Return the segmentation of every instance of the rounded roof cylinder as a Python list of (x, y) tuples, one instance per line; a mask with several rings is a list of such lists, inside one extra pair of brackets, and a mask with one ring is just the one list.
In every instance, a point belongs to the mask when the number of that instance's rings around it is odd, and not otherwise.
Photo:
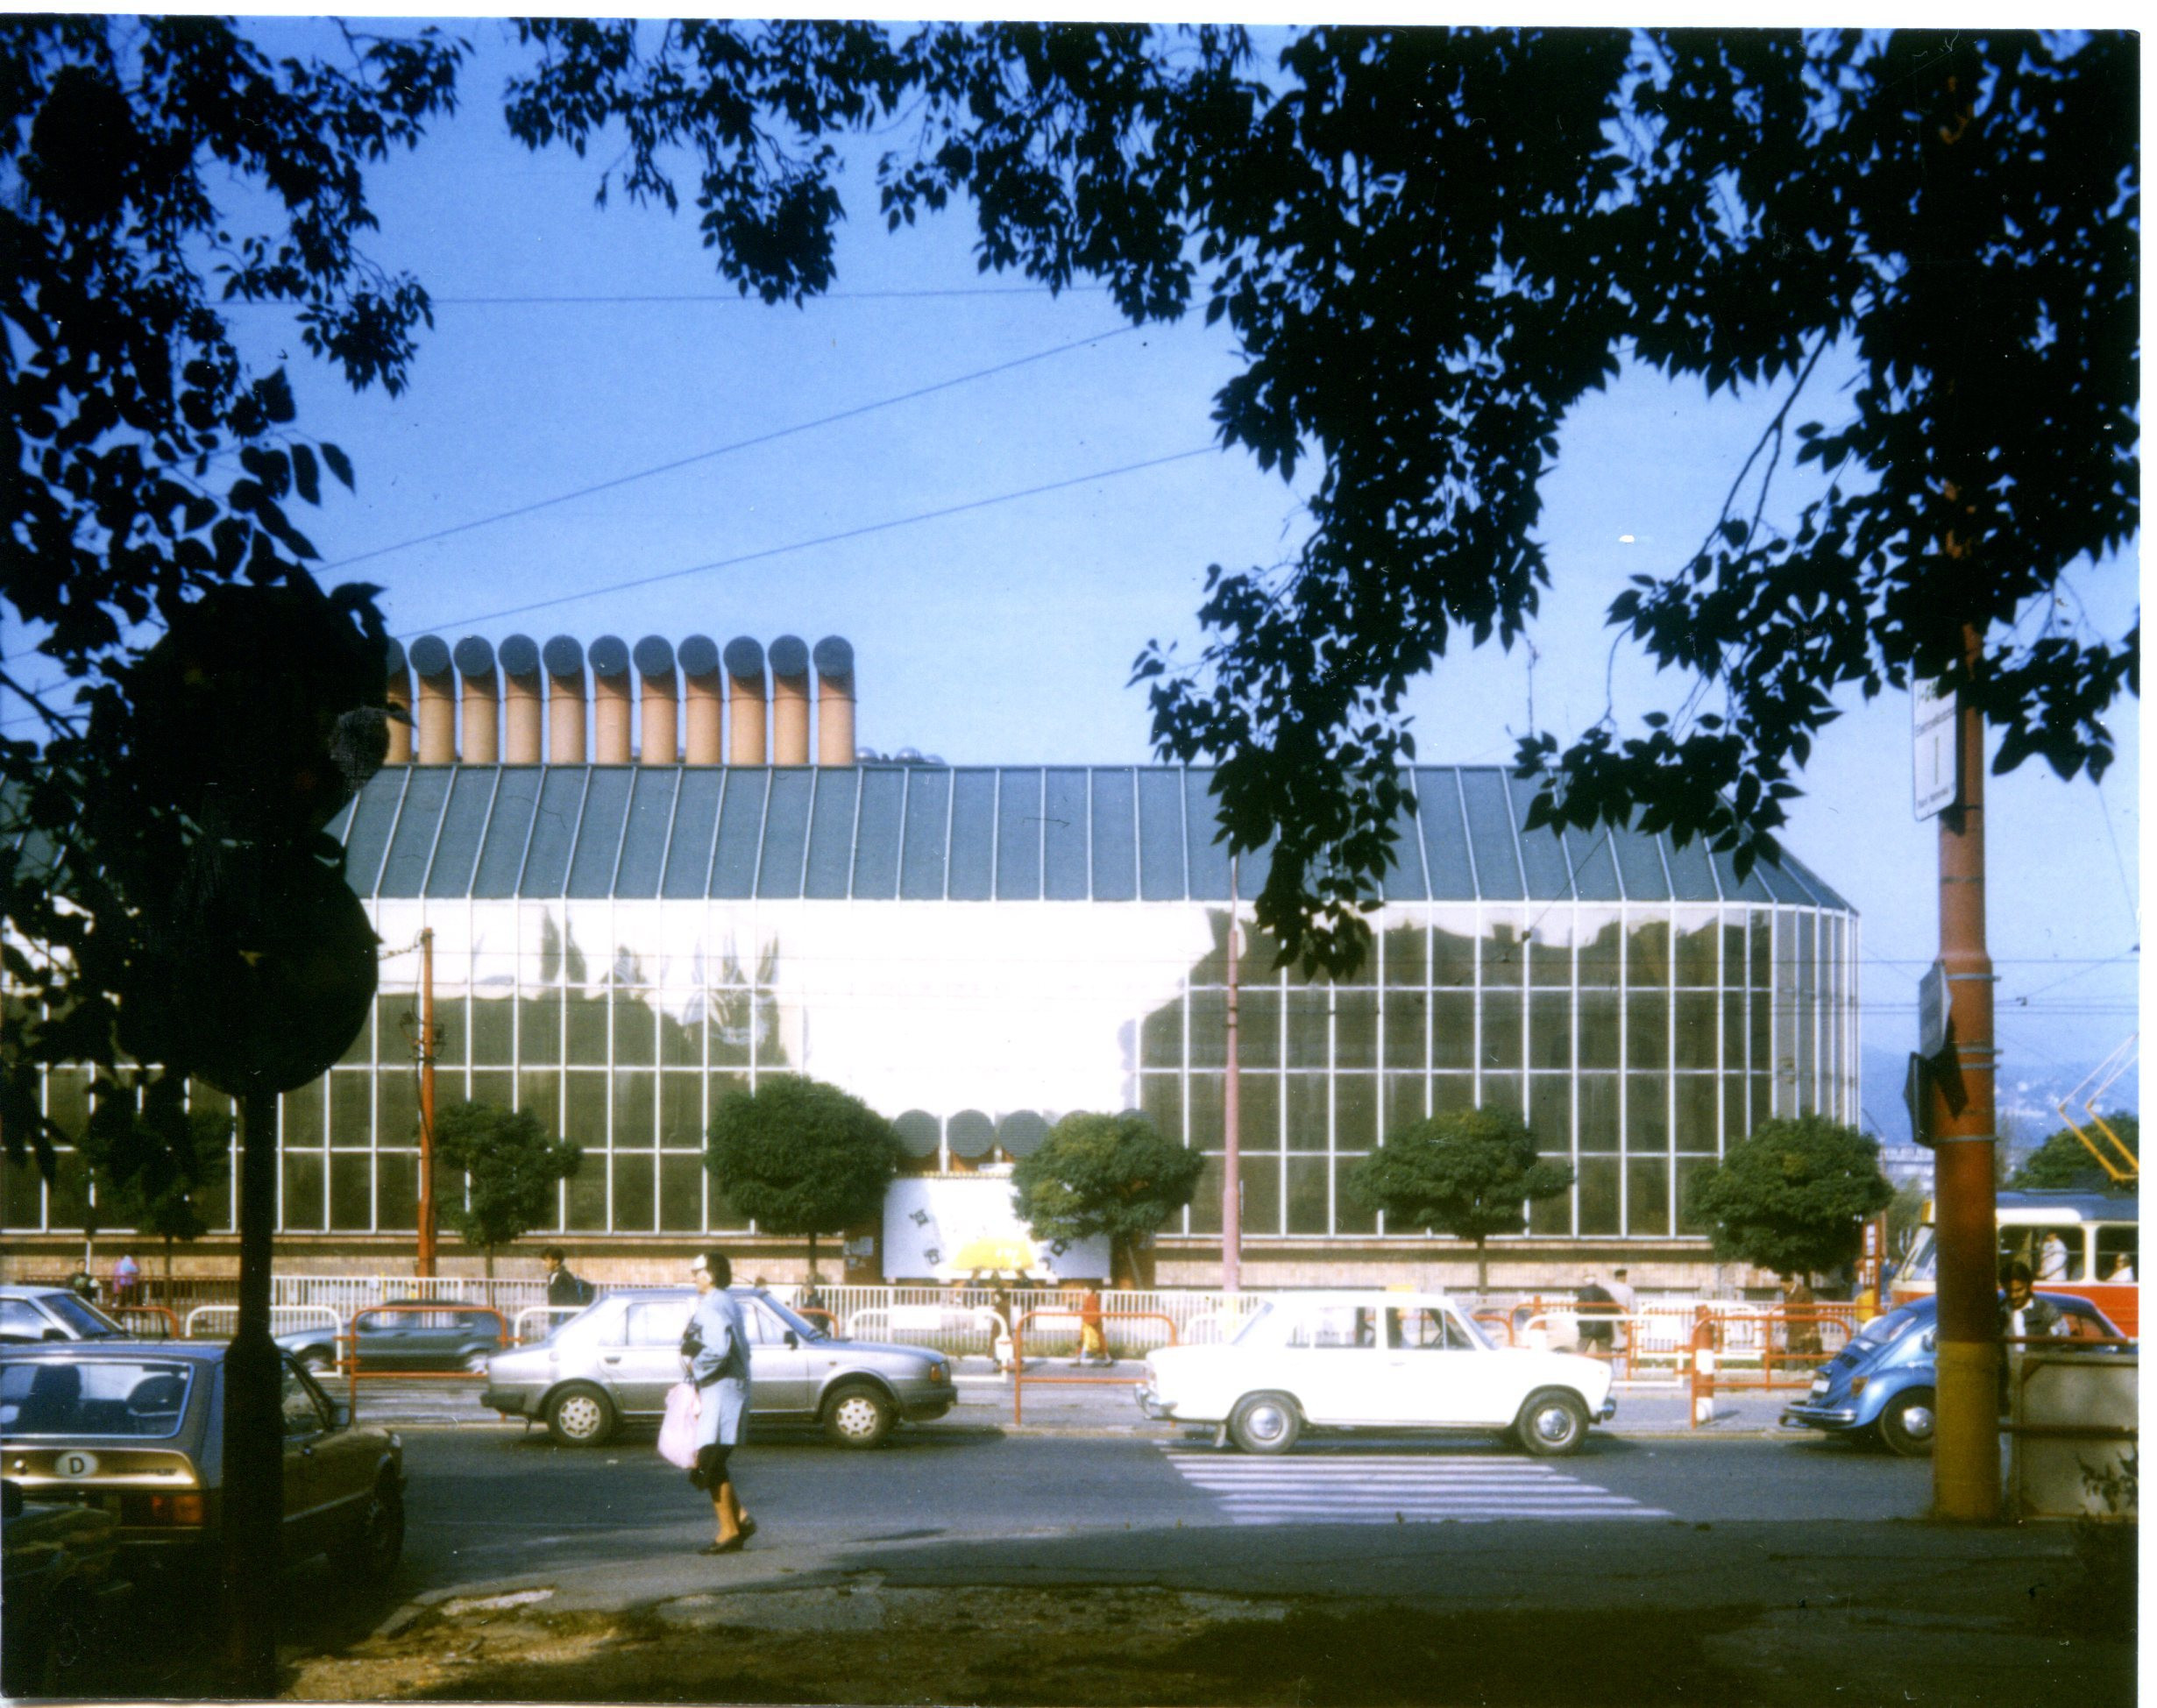
[(619, 636), (602, 635), (593, 641), (587, 656), (592, 678), (593, 728), (592, 760), (600, 764), (628, 764), (632, 756), (630, 657), (628, 646)]
[(393, 638), (387, 641), (386, 674), (387, 705), (394, 712), (402, 711), (402, 719), (392, 715), (387, 721), (387, 747), (385, 763), (410, 763), (414, 756), (414, 726), (411, 721), (413, 693), (407, 653), (401, 642)]
[(800, 638), (788, 634), (775, 640), (768, 652), (771, 676), (772, 762), (778, 765), (795, 766), (810, 763), (810, 657), (808, 647)]
[(498, 662), (504, 678), (504, 760), (509, 764), (539, 764), (543, 761), (544, 692), (541, 679), (541, 661), (538, 645), (528, 635), (515, 634), (506, 637), (498, 652)]
[(678, 702), (674, 648), (663, 636), (647, 635), (636, 643), (632, 657), (641, 682), (639, 756), (645, 765), (673, 765), (679, 755)]
[(766, 718), (763, 648), (753, 638), (738, 636), (727, 642), (722, 658), (729, 683), (728, 705), (731, 730), (728, 755), (731, 765), (762, 765), (766, 763)]
[(586, 761), (585, 657), (582, 645), (571, 636), (557, 634), (545, 644), (542, 659), (548, 679), (549, 761), (556, 764), (582, 764)]
[(449, 765), (457, 762), (455, 681), (450, 647), (436, 635), (428, 634), (415, 640), (408, 656), (418, 680), (417, 731), (417, 762), (425, 765)]
[(716, 766), (723, 763), (722, 727), (723, 691), (720, 650), (711, 638), (699, 634), (685, 638), (678, 651), (678, 662), (684, 681), (685, 763), (693, 766)]
[(463, 734), (462, 753), (464, 762), (470, 764), (495, 764), (500, 761), (500, 693), (496, 674), (496, 656), (492, 644), (480, 636), (469, 635), (459, 640), (453, 651), (453, 660), (462, 684)]
[(817, 677), (818, 718), (817, 755), (820, 765), (843, 766), (856, 763), (855, 662), (853, 648), (844, 638), (830, 634), (815, 644), (813, 659)]

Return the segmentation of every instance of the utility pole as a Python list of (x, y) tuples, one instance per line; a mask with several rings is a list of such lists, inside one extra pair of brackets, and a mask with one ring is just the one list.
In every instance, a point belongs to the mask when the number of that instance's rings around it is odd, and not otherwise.
[[(1939, 835), (1940, 961), (1946, 974), (1951, 1052), (1929, 1078), (1935, 1139), (1938, 1329), (1934, 1511), (1941, 1519), (1996, 1520), (2001, 1509), (1997, 1418), (2000, 1349), (1996, 1291), (1993, 972), (1986, 941), (1984, 829), (1984, 728), (1982, 716), (1965, 697), (1956, 711), (1957, 800), (1941, 813)], [(1963, 638), (1967, 669), (1973, 676), (1981, 656), (1982, 634), (1966, 625)]]
[(1232, 1295), (1240, 1291), (1240, 1221), (1238, 1038), (1238, 861), (1231, 852), (1230, 865), (1230, 901), (1226, 947), (1225, 1074), (1224, 1089), (1224, 1166), (1222, 1207), (1223, 1241), (1222, 1279), (1224, 1292)]
[(422, 956), (421, 1010), (418, 1042), (420, 1139), (415, 1273), (421, 1278), (433, 1278), (436, 1272), (435, 1175), (433, 1149), (436, 1117), (436, 1061), (438, 1035), (435, 1021), (433, 965), (434, 934), (430, 927), (420, 932)]

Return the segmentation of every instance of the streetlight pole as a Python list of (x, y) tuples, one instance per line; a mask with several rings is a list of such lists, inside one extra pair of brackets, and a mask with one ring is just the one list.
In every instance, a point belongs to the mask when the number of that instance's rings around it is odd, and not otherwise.
[(1222, 1195), (1222, 1283), (1224, 1293), (1234, 1295), (1240, 1288), (1240, 1219), (1238, 1035), (1238, 861), (1231, 853), (1230, 863), (1230, 901), (1226, 947), (1225, 1075), (1224, 1088), (1224, 1167)]
[(433, 965), (434, 934), (430, 927), (421, 931), (422, 965), (420, 1029), (417, 1042), (419, 1074), (419, 1165), (415, 1273), (421, 1278), (433, 1278), (436, 1272), (435, 1178), (433, 1151), (436, 1116), (436, 1062), (437, 1035), (435, 1021)]

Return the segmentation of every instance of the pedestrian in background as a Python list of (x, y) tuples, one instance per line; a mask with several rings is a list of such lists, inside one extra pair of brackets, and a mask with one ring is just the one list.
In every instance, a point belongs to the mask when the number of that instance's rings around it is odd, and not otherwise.
[(131, 1253), (123, 1253), (115, 1263), (112, 1276), (112, 1300), (117, 1307), (134, 1303), (140, 1279), (138, 1266)]
[(725, 1254), (714, 1249), (693, 1260), (690, 1273), (699, 1293), (681, 1346), (687, 1378), (698, 1389), (698, 1456), (688, 1475), (692, 1485), (708, 1493), (714, 1513), (715, 1536), (700, 1552), (713, 1555), (739, 1551), (758, 1527), (741, 1510), (730, 1468), (730, 1453), (743, 1439), (751, 1390), (750, 1355), (742, 1309), (728, 1291), (732, 1265)]
[(1631, 1321), (1637, 1308), (1637, 1294), (1628, 1282), (1627, 1268), (1621, 1266), (1614, 1269), (1607, 1288), (1616, 1305), (1621, 1319), (1617, 1326), (1616, 1351), (1621, 1357), (1628, 1357), (1633, 1328)]
[(1816, 1313), (1817, 1302), (1803, 1272), (1788, 1277), (1783, 1296), (1786, 1350), (1794, 1360), (1818, 1360), (1823, 1347)]
[(565, 1267), (565, 1252), (558, 1246), (549, 1246), (541, 1254), (548, 1281), (547, 1304), (552, 1308), (579, 1308), (592, 1302), (596, 1291), (590, 1283), (576, 1276)]
[(828, 1308), (820, 1289), (817, 1272), (812, 1269), (796, 1300), (796, 1308), (798, 1313), (810, 1320), (813, 1325), (821, 1328), (827, 1326), (829, 1319)]
[(1577, 1293), (1577, 1314), (1580, 1349), (1585, 1354), (1607, 1360), (1613, 1357), (1614, 1339), (1614, 1321), (1618, 1307), (1613, 1295), (1592, 1278), (1585, 1278)]
[(1105, 1338), (1103, 1300), (1097, 1285), (1089, 1282), (1080, 1302), (1081, 1342), (1080, 1357), (1074, 1363), (1106, 1364), (1114, 1362), (1109, 1355)]

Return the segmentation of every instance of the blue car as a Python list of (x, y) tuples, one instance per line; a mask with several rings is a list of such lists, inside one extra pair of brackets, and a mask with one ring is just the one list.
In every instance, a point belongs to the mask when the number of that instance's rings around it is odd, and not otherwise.
[[(1931, 1453), (1935, 1427), (1936, 1298), (1926, 1296), (1864, 1323), (1839, 1354), (1818, 1370), (1807, 1397), (1785, 1407), (1780, 1419), (1784, 1427), (1805, 1427), (1852, 1439), (1879, 1442), (1898, 1455), (1922, 1456)], [(2059, 1310), (2073, 1338), (2115, 1338), (2119, 1331), (2086, 1300), (2047, 1291), (2040, 1294)]]

